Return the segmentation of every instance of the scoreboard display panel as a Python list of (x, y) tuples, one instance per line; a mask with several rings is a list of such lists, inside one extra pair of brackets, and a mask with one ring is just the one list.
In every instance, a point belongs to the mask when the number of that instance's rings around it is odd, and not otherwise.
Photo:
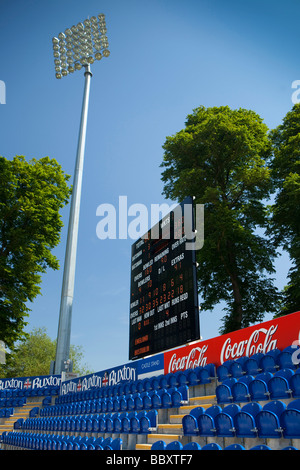
[(130, 316), (129, 347), (129, 359), (134, 360), (188, 343), (200, 338), (198, 297), (197, 288), (195, 250), (186, 249), (188, 241), (186, 230), (189, 222), (189, 229), (193, 229), (193, 209), (189, 213), (189, 221), (186, 217), (184, 207), (189, 204), (192, 209), (192, 198), (187, 198), (172, 211), (163, 218), (142, 237), (132, 245), (131, 269)]

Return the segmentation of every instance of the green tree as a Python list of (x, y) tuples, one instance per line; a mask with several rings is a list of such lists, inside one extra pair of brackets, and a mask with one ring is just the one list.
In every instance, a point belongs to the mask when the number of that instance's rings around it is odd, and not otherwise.
[[(26, 338), (19, 342), (17, 344), (14, 351), (6, 355), (6, 363), (0, 366), (0, 378), (33, 376), (38, 375), (49, 375), (50, 365), (52, 360), (55, 360), (56, 348), (56, 341), (53, 341), (47, 334), (45, 328), (34, 328), (27, 336)], [(70, 350), (70, 356), (73, 361), (73, 372), (83, 375), (91, 373), (86, 364), (82, 364), (83, 356), (82, 347), (71, 345)]]
[(295, 104), (291, 111), (287, 113), (281, 125), (280, 125), (270, 133), (273, 150), (272, 173), (276, 190), (274, 205), (272, 207), (272, 221), (269, 232), (277, 246), (281, 245), (288, 253), (292, 264), (288, 276), (289, 280), (287, 285), (284, 289), (282, 303), (278, 315), (279, 316), (291, 313), (300, 309), (300, 199), (300, 104)]
[(60, 165), (53, 159), (46, 157), (39, 160), (33, 159), (28, 163), (23, 156), (17, 156), (10, 160), (0, 157), (0, 338), (11, 350), (16, 341), (22, 338), (29, 310), (27, 303), (35, 298), (40, 291), (41, 275), (47, 268), (58, 269), (59, 265), (58, 261), (51, 251), (59, 242), (61, 229), (63, 225), (59, 211), (68, 201), (71, 191), (67, 184), (69, 177), (62, 170)]
[(205, 204), (205, 239), (203, 248), (197, 252), (198, 270), (198, 286), (203, 301), (201, 305), (202, 310), (212, 310), (215, 305), (224, 300), (226, 304), (221, 333), (225, 333), (248, 326), (257, 321), (261, 321), (267, 312), (275, 312), (278, 305), (279, 295), (270, 276), (274, 271), (273, 262), (277, 252), (262, 235), (268, 223), (268, 212), (263, 200), (269, 197), (272, 186), (270, 171), (266, 162), (270, 155), (270, 143), (268, 139), (268, 129), (259, 116), (253, 111), (244, 109), (232, 110), (228, 106), (208, 108), (201, 106), (188, 115), (184, 129), (167, 138), (163, 147), (164, 153), (162, 179), (164, 186), (163, 193), (170, 199), (180, 201), (189, 195), (195, 196), (195, 202)]

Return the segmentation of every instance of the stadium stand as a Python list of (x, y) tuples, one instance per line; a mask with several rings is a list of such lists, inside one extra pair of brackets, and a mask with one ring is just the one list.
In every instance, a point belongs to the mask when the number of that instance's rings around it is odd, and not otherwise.
[(43, 395), (22, 394), (17, 391), (1, 392), (0, 399), (1, 420), (10, 419), (10, 425), (0, 424), (1, 448), (9, 450), (20, 449), (53, 450), (160, 450), (173, 451), (198, 450), (300, 450), (300, 370), (292, 361), (290, 347), (282, 351), (276, 350), (226, 362), (217, 368), (212, 364), (187, 370), (90, 390), (59, 395), (57, 388), (44, 390)]

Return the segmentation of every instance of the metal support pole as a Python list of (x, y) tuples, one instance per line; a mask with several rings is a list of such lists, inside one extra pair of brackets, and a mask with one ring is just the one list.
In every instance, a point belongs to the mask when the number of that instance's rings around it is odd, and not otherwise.
[(85, 144), (90, 87), (90, 83), (92, 74), (89, 65), (85, 65), (85, 82), (78, 142), (76, 161), (71, 202), (67, 241), (65, 256), (63, 280), (61, 298), (55, 362), (54, 373), (59, 375), (64, 369), (64, 361), (69, 360), (72, 311), (75, 277), (76, 258), (80, 207)]

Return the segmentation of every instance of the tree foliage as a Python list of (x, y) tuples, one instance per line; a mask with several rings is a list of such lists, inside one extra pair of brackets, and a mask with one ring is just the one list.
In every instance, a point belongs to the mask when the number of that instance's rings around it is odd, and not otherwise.
[(27, 303), (32, 302), (40, 291), (41, 274), (45, 272), (47, 268), (58, 269), (59, 265), (58, 261), (51, 251), (59, 242), (61, 229), (63, 225), (59, 211), (68, 201), (71, 191), (67, 184), (69, 177), (62, 170), (60, 165), (53, 159), (46, 157), (39, 160), (33, 159), (28, 163), (23, 156), (17, 156), (10, 160), (0, 157), (0, 335), (0, 339), (6, 343), (12, 349), (16, 341), (22, 338), (29, 310)]
[(226, 302), (222, 333), (226, 333), (247, 326), (254, 322), (262, 320), (266, 312), (275, 312), (278, 306), (279, 295), (271, 277), (274, 272), (273, 262), (277, 252), (268, 242), (261, 232), (268, 226), (269, 216), (263, 200), (268, 198), (272, 190), (271, 171), (267, 164), (271, 149), (266, 126), (255, 112), (243, 109), (231, 110), (228, 106), (208, 108), (201, 106), (188, 115), (184, 129), (167, 138), (163, 147), (164, 153), (162, 179), (164, 186), (164, 194), (169, 198), (180, 201), (189, 195), (195, 196), (195, 202), (205, 204), (205, 239), (203, 248), (197, 252), (198, 270), (198, 286), (203, 301), (200, 307), (204, 310), (210, 310), (221, 301)]
[[(47, 334), (45, 328), (34, 328), (23, 341), (18, 342), (15, 349), (12, 353), (6, 354), (6, 362), (4, 365), (0, 365), (0, 378), (20, 377), (45, 375), (49, 375), (51, 361), (55, 360), (56, 348), (56, 341), (53, 341)], [(71, 345), (70, 350), (70, 356), (73, 361), (73, 372), (83, 375), (90, 373), (87, 366), (82, 364), (83, 354), (82, 347)]]
[(275, 202), (272, 208), (272, 221), (269, 232), (277, 246), (280, 245), (288, 252), (292, 262), (292, 266), (289, 271), (289, 281), (283, 292), (283, 298), (279, 316), (291, 313), (300, 309), (300, 200), (300, 104), (295, 104), (291, 111), (287, 113), (281, 125), (280, 125), (270, 133), (270, 136), (273, 148), (272, 173), (276, 190)]

